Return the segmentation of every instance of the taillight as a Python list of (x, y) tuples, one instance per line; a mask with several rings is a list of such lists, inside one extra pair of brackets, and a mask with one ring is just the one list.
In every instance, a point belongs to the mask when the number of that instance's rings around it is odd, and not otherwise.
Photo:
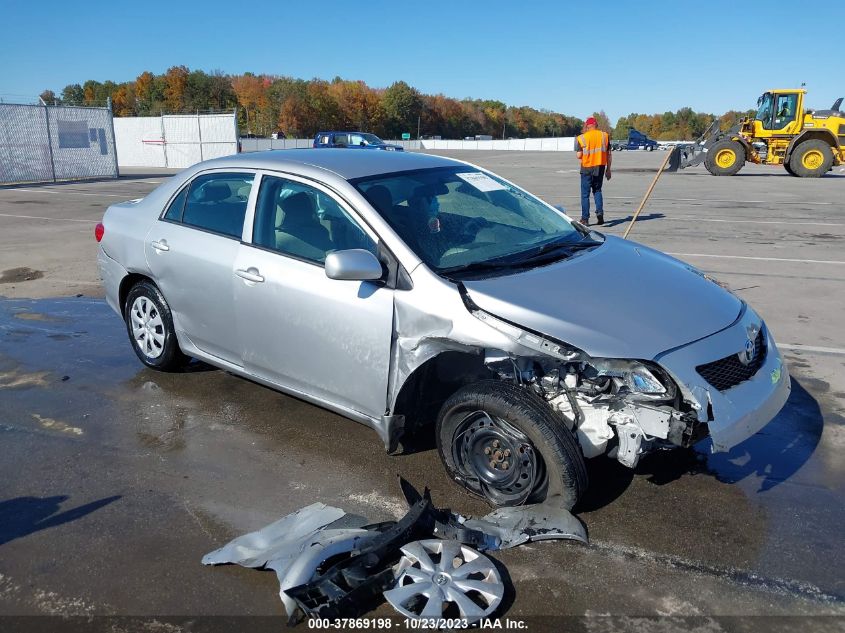
[(95, 227), (94, 233), (96, 241), (99, 243), (102, 239), (104, 235), (105, 229), (104, 225), (101, 223), (97, 223)]

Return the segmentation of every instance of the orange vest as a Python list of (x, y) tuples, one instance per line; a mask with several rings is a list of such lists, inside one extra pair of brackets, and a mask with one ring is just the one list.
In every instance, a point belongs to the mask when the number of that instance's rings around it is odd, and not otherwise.
[(578, 151), (582, 151), (581, 165), (586, 168), (607, 165), (607, 154), (609, 147), (608, 133), (596, 129), (592, 129), (577, 137)]

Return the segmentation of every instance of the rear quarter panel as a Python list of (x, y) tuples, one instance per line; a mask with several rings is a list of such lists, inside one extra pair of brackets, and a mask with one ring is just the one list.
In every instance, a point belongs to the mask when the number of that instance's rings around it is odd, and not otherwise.
[[(105, 281), (104, 263), (110, 264), (109, 260), (115, 262), (117, 266), (109, 266), (108, 274), (110, 278), (106, 288), (110, 304), (117, 304), (115, 284), (119, 287), (119, 280), (113, 279), (119, 270), (123, 276), (134, 273), (152, 276), (146, 260), (144, 245), (147, 234), (174, 193), (179, 189), (185, 178), (180, 174), (162, 184), (143, 199), (117, 203), (108, 207), (103, 218), (105, 230), (100, 245), (100, 269)], [(108, 260), (102, 260), (105, 255)]]

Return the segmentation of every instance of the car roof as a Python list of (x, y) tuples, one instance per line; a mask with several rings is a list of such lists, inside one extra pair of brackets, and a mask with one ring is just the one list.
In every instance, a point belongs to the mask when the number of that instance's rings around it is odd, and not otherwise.
[(384, 151), (362, 152), (339, 148), (322, 148), (320, 149), (299, 149), (277, 150), (243, 153), (211, 160), (196, 165), (197, 168), (246, 168), (288, 171), (319, 178), (320, 172), (331, 172), (346, 180), (397, 172), (440, 167), (462, 166), (463, 163), (442, 157), (414, 152), (396, 152)]

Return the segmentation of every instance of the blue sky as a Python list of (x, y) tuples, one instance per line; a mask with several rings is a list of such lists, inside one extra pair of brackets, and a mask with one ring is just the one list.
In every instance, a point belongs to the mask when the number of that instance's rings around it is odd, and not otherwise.
[(301, 77), (361, 79), (379, 88), (401, 79), (423, 91), (456, 97), (495, 98), (507, 103), (551, 109), (582, 117), (603, 108), (613, 120), (630, 112), (655, 113), (687, 106), (713, 113), (754, 107), (758, 96), (767, 88), (796, 87), (806, 81), (811, 107), (826, 108), (845, 90), (845, 55), (835, 47), (842, 39), (794, 2), (610, 2), (428, 0), (424, 2), (307, 0), (231, 2), (214, 0), (128, 3), (0, 0), (0, 97), (7, 101), (24, 101), (49, 88), (58, 94), (65, 85), (90, 79), (128, 81), (146, 69), (159, 74), (172, 65), (234, 73), (247, 71)]

